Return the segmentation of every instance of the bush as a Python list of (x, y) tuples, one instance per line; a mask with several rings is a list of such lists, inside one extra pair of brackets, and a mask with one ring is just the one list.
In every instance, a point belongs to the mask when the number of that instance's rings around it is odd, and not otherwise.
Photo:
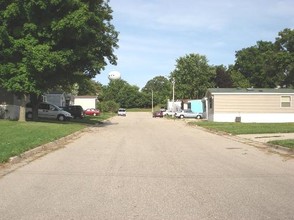
[(117, 112), (119, 108), (119, 104), (112, 100), (110, 101), (106, 101), (100, 102), (98, 105), (98, 109), (99, 107), (100, 111), (105, 112)]

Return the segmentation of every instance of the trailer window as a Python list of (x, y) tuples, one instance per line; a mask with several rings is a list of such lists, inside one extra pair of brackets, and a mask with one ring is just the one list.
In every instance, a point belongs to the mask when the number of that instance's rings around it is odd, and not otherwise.
[(281, 96), (281, 107), (291, 107), (291, 96)]

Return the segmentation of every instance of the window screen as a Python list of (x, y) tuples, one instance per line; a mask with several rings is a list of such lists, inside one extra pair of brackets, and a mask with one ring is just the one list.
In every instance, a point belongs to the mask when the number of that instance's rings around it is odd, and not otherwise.
[(291, 96), (282, 96), (281, 99), (281, 107), (291, 107)]

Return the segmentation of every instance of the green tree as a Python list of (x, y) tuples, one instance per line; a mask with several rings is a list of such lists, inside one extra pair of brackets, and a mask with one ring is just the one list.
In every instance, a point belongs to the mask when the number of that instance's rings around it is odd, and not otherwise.
[(258, 87), (267, 87), (271, 88), (279, 86), (293, 87), (294, 83), (294, 50), (293, 52), (294, 44), (294, 30), (290, 29), (285, 29), (280, 32), (274, 43), (270, 42), (262, 41), (258, 41), (256, 45), (251, 47), (245, 48), (241, 50), (236, 52), (235, 70), (240, 73), (249, 81), (251, 86)]
[(235, 70), (233, 65), (231, 65), (230, 67), (229, 65), (228, 72), (229, 73), (232, 83), (232, 87), (237, 88), (249, 88), (251, 85), (248, 79), (243, 75), (239, 72)]
[(276, 38), (275, 45), (276, 46), (278, 51), (277, 56), (275, 56), (275, 66), (277, 67), (278, 71), (282, 73), (284, 75), (284, 79), (282, 83), (281, 82), (281, 86), (294, 87), (294, 29), (289, 29), (287, 28), (280, 32), (279, 31), (279, 36)]
[(119, 104), (121, 106), (119, 107), (129, 108), (138, 107), (139, 103), (139, 98), (137, 97), (140, 97), (139, 87), (130, 85), (125, 81), (121, 79), (117, 80), (111, 80), (108, 85), (103, 87), (103, 91), (102, 93), (101, 100), (105, 101), (109, 101), (112, 100)]
[(279, 76), (275, 71), (273, 67), (273, 57), (275, 54), (275, 47), (272, 42), (258, 41), (257, 45), (237, 51), (236, 54), (235, 70), (239, 72), (249, 80), (251, 86), (263, 88), (261, 87), (275, 87), (278, 82), (280, 81)]
[(48, 91), (60, 86), (68, 89), (75, 83), (80, 81), (85, 77), (93, 77), (103, 69), (107, 60), (112, 64), (116, 64), (116, 57), (113, 52), (117, 46), (117, 38), (118, 34), (111, 23), (112, 17), (112, 12), (107, 0), (103, 1), (83, 0), (68, 1), (58, 0), (13, 0), (9, 1), (0, 1), (0, 86), (22, 97), (26, 97), (29, 93), (32, 99), (38, 100), (38, 96)]
[(207, 89), (214, 86), (213, 81), (215, 77), (215, 71), (213, 67), (209, 65), (207, 60), (205, 56), (197, 54), (190, 54), (176, 60), (177, 64), (175, 70), (171, 74), (171, 79), (175, 79), (175, 98), (181, 99), (185, 98), (192, 99), (196, 99), (203, 98)]
[(97, 108), (101, 110), (103, 112), (113, 112), (113, 113), (118, 111), (119, 107), (119, 104), (112, 100), (108, 101), (99, 102)]
[(216, 87), (223, 88), (230, 88), (234, 85), (233, 84), (231, 76), (228, 71), (226, 67), (222, 65), (215, 67), (216, 75), (214, 82)]
[(78, 87), (78, 95), (87, 95), (96, 96), (100, 94), (101, 94), (102, 90), (102, 84), (93, 80), (88, 78), (84, 78), (84, 80), (79, 82)]
[(157, 104), (164, 105), (166, 104), (168, 99), (170, 99), (172, 95), (172, 85), (170, 81), (167, 78), (163, 76), (157, 76), (147, 82), (145, 86), (143, 87), (141, 91), (151, 96), (152, 90), (153, 90), (154, 105), (159, 105)]

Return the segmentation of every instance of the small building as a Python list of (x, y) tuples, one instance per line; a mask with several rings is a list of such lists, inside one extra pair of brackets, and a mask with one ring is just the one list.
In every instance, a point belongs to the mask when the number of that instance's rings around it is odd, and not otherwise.
[(16, 96), (13, 93), (9, 92), (2, 88), (0, 88), (0, 119), (12, 119), (14, 120), (19, 118), (19, 112), (20, 108), (19, 107), (21, 103), (21, 100)]
[(203, 105), (202, 100), (198, 99), (200, 100), (189, 100), (188, 103), (188, 109), (191, 109), (192, 112), (199, 113), (203, 113)]
[(66, 98), (66, 94), (63, 92), (49, 92), (51, 93), (44, 94), (43, 97), (43, 101), (46, 102), (51, 103), (53, 104), (61, 107), (66, 106), (67, 101)]
[[(194, 100), (184, 99), (182, 100), (177, 100), (174, 102), (168, 100), (167, 107), (168, 110), (173, 110), (173, 108), (175, 112), (178, 111), (182, 110), (191, 109), (192, 112), (198, 113), (202, 113), (203, 111), (203, 105), (202, 100)], [(173, 107), (174, 105), (174, 109)]]
[(206, 94), (202, 101), (204, 104), (204, 117), (210, 121), (221, 122), (258, 122), (263, 123), (294, 122), (294, 89), (286, 89), (250, 88), (246, 89), (236, 88), (212, 88), (207, 90)]
[(182, 102), (181, 100), (177, 100), (173, 101), (172, 100), (168, 100), (167, 103), (167, 110), (169, 110), (175, 112), (181, 110)]
[(75, 96), (74, 99), (74, 105), (78, 105), (82, 106), (82, 107), (84, 110), (90, 108), (96, 108), (97, 100), (97, 96)]

